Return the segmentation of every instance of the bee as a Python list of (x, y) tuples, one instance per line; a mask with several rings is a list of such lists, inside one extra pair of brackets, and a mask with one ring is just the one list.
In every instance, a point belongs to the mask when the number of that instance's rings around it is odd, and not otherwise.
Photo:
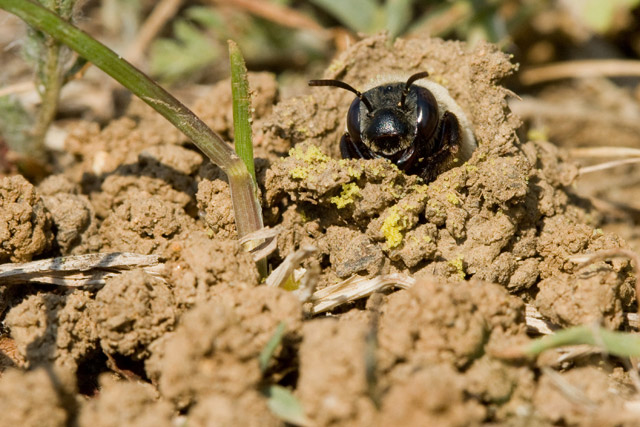
[(346, 133), (341, 137), (340, 144), (342, 158), (361, 158), (365, 159), (382, 158), (388, 159), (406, 173), (420, 176), (427, 182), (431, 181), (444, 171), (450, 168), (456, 163), (468, 160), (477, 146), (470, 122), (463, 111), (451, 96), (446, 88), (430, 80), (426, 80), (429, 72), (420, 72), (410, 76), (405, 82), (390, 80), (380, 82), (363, 93), (342, 81), (330, 79), (309, 81), (309, 86), (333, 86), (353, 92), (356, 96), (349, 108), (346, 119)]

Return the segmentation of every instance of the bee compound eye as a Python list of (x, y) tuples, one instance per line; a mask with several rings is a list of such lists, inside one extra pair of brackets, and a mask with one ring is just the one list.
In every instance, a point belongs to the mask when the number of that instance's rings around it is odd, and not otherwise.
[(355, 98), (350, 107), (347, 114), (347, 130), (353, 140), (357, 141), (361, 141), (360, 132), (360, 108), (361, 102), (359, 98)]
[(416, 140), (429, 141), (433, 136), (438, 126), (439, 119), (438, 114), (438, 105), (436, 100), (432, 93), (428, 89), (414, 85), (411, 90), (416, 92), (416, 123), (417, 129)]

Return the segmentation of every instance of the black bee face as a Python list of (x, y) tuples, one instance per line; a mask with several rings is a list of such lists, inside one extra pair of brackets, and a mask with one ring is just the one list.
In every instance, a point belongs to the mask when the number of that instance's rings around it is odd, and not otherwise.
[[(394, 82), (377, 86), (363, 93), (359, 92), (343, 82), (334, 80), (313, 80), (308, 83), (313, 86), (337, 86), (354, 92), (357, 96), (352, 103), (347, 114), (347, 133), (342, 137), (340, 146), (343, 157), (372, 159), (378, 157), (383, 157), (393, 162), (401, 169), (408, 173), (422, 176), (425, 180), (430, 181), (453, 161), (464, 142), (463, 133), (456, 115), (448, 111), (442, 113), (435, 96), (428, 88), (412, 82), (427, 76), (427, 72), (414, 74), (405, 82)], [(465, 149), (465, 156), (475, 148), (475, 140), (468, 142), (474, 146)], [(456, 105), (459, 114), (464, 114)], [(450, 102), (456, 103), (449, 97)]]
[(362, 94), (375, 106), (373, 111), (368, 111), (364, 103), (358, 98), (354, 99), (347, 114), (347, 130), (352, 144), (359, 146), (364, 146), (370, 150), (373, 157), (385, 157), (398, 165), (402, 169), (406, 169), (415, 162), (417, 158), (424, 150), (416, 149), (419, 145), (431, 141), (439, 123), (437, 102), (431, 92), (425, 88), (415, 85), (411, 87), (403, 100), (402, 96), (405, 83), (395, 83), (375, 87)]

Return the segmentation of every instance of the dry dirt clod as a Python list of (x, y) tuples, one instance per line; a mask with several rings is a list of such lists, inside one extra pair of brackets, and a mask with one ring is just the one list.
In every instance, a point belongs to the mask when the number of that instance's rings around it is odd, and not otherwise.
[(38, 189), (41, 194), (45, 206), (51, 214), (53, 224), (55, 228), (55, 240), (60, 250), (63, 255), (91, 253), (99, 252), (101, 241), (98, 235), (98, 229), (97, 220), (94, 209), (88, 198), (80, 193), (79, 187), (62, 175), (55, 175), (47, 178), (40, 184)]
[(140, 270), (134, 270), (117, 276), (108, 280), (105, 286), (96, 294), (94, 303), (91, 310), (91, 317), (96, 326), (102, 349), (107, 354), (118, 354), (138, 360), (146, 358), (149, 354), (148, 346), (154, 341), (172, 329), (177, 319), (177, 310), (171, 290), (164, 282), (151, 276)]
[(79, 427), (118, 427), (127, 425), (132, 426), (148, 426), (169, 427), (174, 425), (172, 421), (175, 415), (172, 405), (165, 401), (158, 400), (158, 393), (151, 385), (138, 382), (117, 380), (110, 374), (105, 374), (100, 377), (100, 392), (98, 396), (90, 400), (84, 400), (81, 406), (77, 422)]
[(365, 339), (368, 329), (368, 323), (362, 319), (318, 319), (305, 323), (303, 329), (303, 339), (300, 349), (300, 377), (298, 383), (297, 392), (307, 415), (320, 426), (331, 425), (372, 425), (375, 419), (376, 411), (373, 401), (368, 393), (365, 362)]
[(507, 292), (494, 284), (478, 282), (452, 284), (431, 277), (421, 279), (409, 290), (396, 292), (388, 298), (388, 303), (383, 307), (380, 321), (379, 340), (380, 349), (379, 360), (380, 369), (387, 372), (396, 369), (410, 371), (412, 366), (423, 366), (446, 362), (458, 367), (468, 366), (485, 352), (485, 348), (500, 344), (505, 340), (524, 339), (524, 305), (518, 298), (509, 296)]
[(624, 397), (630, 392), (627, 388), (613, 379), (605, 372), (593, 366), (575, 368), (563, 373), (548, 371), (542, 376), (534, 396), (534, 402), (537, 409), (552, 423), (565, 423), (571, 425), (625, 425), (629, 423), (634, 424), (637, 420), (637, 415), (624, 409)]
[(104, 245), (104, 251), (121, 251), (145, 254), (162, 254), (170, 246), (170, 241), (181, 234), (195, 229), (195, 221), (178, 205), (164, 200), (160, 197), (150, 195), (145, 193), (137, 192), (134, 197), (127, 198), (104, 220), (99, 229)]
[(383, 403), (380, 419), (380, 425), (405, 425), (409, 426), (430, 425), (465, 426), (479, 424), (486, 416), (485, 408), (476, 402), (465, 399), (463, 381), (459, 373), (449, 365), (434, 365), (416, 372), (411, 376), (394, 384), (389, 391)]
[(237, 239), (235, 220), (231, 197), (228, 184), (225, 178), (220, 176), (212, 179), (203, 179), (198, 185), (198, 190), (196, 196), (198, 209), (200, 218), (206, 223), (213, 235), (219, 238), (228, 239)]
[(165, 253), (167, 259), (166, 270), (177, 304), (181, 307), (188, 307), (197, 302), (208, 301), (215, 292), (216, 286), (226, 285), (240, 289), (247, 287), (252, 289), (259, 284), (259, 277), (257, 269), (251, 255), (242, 249), (238, 241), (211, 238), (203, 231), (192, 231), (187, 237), (174, 240)]
[(280, 322), (285, 322), (288, 334), (293, 334), (300, 328), (301, 316), (300, 304), (294, 295), (283, 290), (265, 287), (243, 289), (220, 285), (214, 288), (215, 295), (210, 301), (197, 304), (183, 315), (174, 333), (165, 335), (164, 339), (153, 344), (151, 358), (146, 361), (146, 371), (153, 382), (158, 384), (161, 395), (175, 404), (177, 408), (187, 408), (206, 396), (224, 396), (236, 399), (252, 399), (246, 395), (256, 392), (261, 376), (258, 360), (259, 354), (273, 334)]
[(152, 380), (157, 382), (161, 395), (173, 402), (178, 408), (185, 408), (196, 402), (199, 396), (219, 392), (237, 397), (256, 386), (260, 378), (258, 363), (251, 348), (250, 337), (242, 333), (242, 328), (231, 310), (221, 304), (209, 303), (198, 305), (183, 315), (181, 322), (173, 335), (165, 337), (164, 341), (152, 349), (153, 354), (146, 364), (147, 371)]
[(97, 326), (89, 314), (93, 301), (91, 293), (79, 289), (58, 294), (46, 292), (41, 292), (27, 297), (20, 303), (10, 309), (5, 318), (5, 323), (10, 330), (19, 354), (23, 359), (28, 367), (53, 364), (75, 370), (79, 362), (96, 350), (97, 342)]
[(19, 175), (0, 179), (0, 262), (19, 262), (30, 261), (33, 256), (44, 252), (51, 246), (53, 239), (53, 234), (51, 230), (51, 214), (46, 210), (45, 205), (33, 186), (26, 179)]
[(256, 391), (248, 391), (240, 397), (236, 398), (223, 394), (216, 394), (208, 395), (198, 402), (189, 412), (187, 419), (188, 425), (199, 426), (203, 427), (208, 426), (233, 427), (237, 426), (256, 427), (277, 427), (282, 426), (282, 421), (276, 418), (269, 409), (263, 396)]
[(73, 374), (53, 369), (40, 368), (30, 371), (22, 371), (15, 369), (11, 369), (3, 373), (0, 379), (0, 409), (2, 424), (9, 426), (24, 426), (63, 427), (69, 425), (75, 412), (76, 403), (72, 393), (76, 393)]

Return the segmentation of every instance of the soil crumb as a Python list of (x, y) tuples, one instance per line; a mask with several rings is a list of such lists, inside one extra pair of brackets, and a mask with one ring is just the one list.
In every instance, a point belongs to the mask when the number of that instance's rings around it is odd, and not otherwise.
[(259, 284), (259, 277), (255, 262), (250, 254), (244, 251), (236, 240), (213, 239), (203, 231), (195, 231), (183, 240), (179, 239), (174, 240), (165, 253), (167, 259), (166, 272), (178, 305), (182, 307), (189, 307), (199, 301), (203, 302), (209, 300), (216, 289), (216, 285), (224, 285), (239, 289), (247, 287), (253, 288)]
[(205, 397), (195, 405), (188, 415), (187, 421), (188, 425), (199, 426), (209, 426), (213, 425), (223, 427), (245, 426), (250, 427), (275, 427), (284, 425), (271, 412), (264, 397), (256, 391), (247, 391), (239, 397), (234, 397), (224, 394), (212, 394)]
[(51, 214), (46, 210), (45, 205), (33, 185), (20, 175), (15, 175), (0, 179), (0, 263), (9, 261), (14, 262), (21, 262), (30, 261), (33, 256), (43, 253), (50, 248), (53, 241), (53, 234), (51, 228)]
[[(301, 317), (301, 305), (294, 296), (283, 290), (264, 287), (241, 289), (220, 285), (217, 294), (211, 301), (197, 304), (183, 315), (174, 333), (165, 335), (165, 339), (152, 345), (152, 357), (146, 361), (146, 372), (153, 382), (158, 384), (161, 395), (175, 404), (177, 408), (186, 408), (208, 395), (216, 395), (215, 400), (220, 404), (220, 395), (235, 400), (247, 393), (256, 391), (261, 378), (257, 357), (280, 323), (284, 321), (289, 334), (300, 327)], [(245, 406), (238, 402), (238, 409)]]
[(303, 341), (300, 348), (300, 376), (297, 392), (308, 416), (319, 425), (371, 425), (375, 419), (375, 404), (368, 394), (365, 360), (367, 323), (361, 320), (345, 321), (334, 319), (318, 319), (305, 323), (303, 330)]
[(132, 426), (147, 426), (170, 427), (174, 425), (172, 420), (176, 414), (169, 403), (159, 400), (157, 391), (149, 384), (138, 382), (117, 380), (110, 374), (104, 374), (99, 378), (100, 392), (98, 396), (90, 400), (83, 402), (78, 418), (78, 426), (83, 427), (109, 427)]
[(91, 307), (94, 303), (90, 291), (74, 290), (60, 293), (41, 292), (29, 296), (20, 303), (10, 309), (5, 318), (5, 323), (11, 332), (11, 336), (14, 340), (18, 353), (28, 367), (53, 364), (75, 371), (78, 363), (94, 351), (98, 343), (97, 325), (90, 315)]
[(8, 426), (24, 426), (63, 427), (70, 424), (76, 407), (73, 395), (75, 391), (75, 384), (68, 372), (64, 373), (56, 370), (41, 368), (26, 372), (15, 369), (10, 369), (3, 373), (0, 379), (0, 410), (2, 414), (2, 424)]
[(149, 356), (148, 346), (156, 339), (173, 329), (177, 316), (174, 298), (169, 288), (162, 280), (154, 278), (141, 270), (135, 270), (120, 275), (108, 280), (105, 286), (96, 294), (95, 302), (92, 306), (91, 317), (96, 326), (100, 344), (104, 352), (108, 354), (116, 353), (138, 360), (144, 359)]
[(44, 180), (37, 189), (42, 195), (42, 199), (46, 208), (50, 212), (55, 232), (55, 241), (62, 255), (67, 255), (99, 252), (101, 241), (98, 235), (98, 224), (94, 209), (87, 196), (80, 194), (80, 187), (62, 175), (52, 175)]

